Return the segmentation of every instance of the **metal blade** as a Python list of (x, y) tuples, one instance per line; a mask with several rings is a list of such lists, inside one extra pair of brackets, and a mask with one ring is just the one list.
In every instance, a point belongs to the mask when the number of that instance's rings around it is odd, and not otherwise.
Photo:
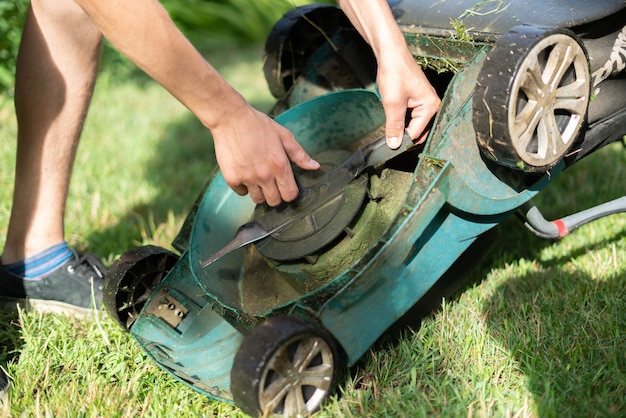
[(221, 249), (201, 262), (201, 266), (204, 268), (208, 266), (220, 258), (228, 254), (237, 249), (265, 238), (283, 228), (291, 222), (290, 220), (268, 231), (257, 221), (253, 220), (240, 226), (232, 240)]
[(403, 140), (400, 146), (395, 149), (390, 149), (386, 143), (386, 135), (382, 135), (373, 141), (355, 151), (344, 163), (337, 167), (337, 170), (345, 169), (356, 178), (365, 168), (377, 166), (406, 151), (413, 146), (412, 140), (405, 130)]
[[(331, 170), (326, 176), (333, 177), (333, 187), (325, 189), (324, 195), (329, 198), (334, 196), (342, 190), (367, 167), (379, 165), (396, 156), (401, 154), (413, 146), (411, 137), (405, 132), (401, 146), (394, 150), (390, 149), (386, 144), (386, 136), (382, 135), (375, 140), (354, 152), (345, 162)], [(231, 241), (224, 247), (201, 262), (201, 266), (205, 268), (220, 258), (239, 248), (261, 240), (283, 229), (302, 217), (297, 214), (297, 199), (295, 204), (291, 205), (295, 214), (279, 225), (268, 228), (258, 220), (253, 220), (240, 226)], [(306, 194), (308, 190), (301, 190), (301, 197)]]
[(404, 131), (401, 145), (395, 149), (391, 149), (387, 146), (385, 134), (379, 138), (379, 139), (368, 144), (362, 148), (365, 158), (365, 167), (375, 167), (405, 152), (414, 146), (413, 142), (407, 131)]

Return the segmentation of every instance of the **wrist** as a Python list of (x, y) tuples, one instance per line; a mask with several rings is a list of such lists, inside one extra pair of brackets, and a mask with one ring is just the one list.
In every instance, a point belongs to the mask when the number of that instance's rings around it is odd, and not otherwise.
[(240, 93), (227, 84), (225, 88), (210, 95), (205, 99), (197, 112), (194, 112), (204, 126), (213, 131), (219, 129), (222, 125), (231, 124), (241, 118), (246, 111), (250, 106)]

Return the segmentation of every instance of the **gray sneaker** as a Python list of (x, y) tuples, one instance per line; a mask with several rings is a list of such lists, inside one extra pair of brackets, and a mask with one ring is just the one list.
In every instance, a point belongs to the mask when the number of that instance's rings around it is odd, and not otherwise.
[(100, 309), (106, 269), (97, 257), (90, 253), (80, 256), (75, 251), (73, 257), (67, 262), (49, 275), (39, 279), (24, 279), (14, 275), (0, 265), (0, 310), (15, 310), (18, 305), (23, 309), (47, 313), (67, 314), (81, 316), (94, 310)]
[(9, 380), (7, 375), (5, 371), (0, 366), (0, 405), (7, 401), (9, 388)]

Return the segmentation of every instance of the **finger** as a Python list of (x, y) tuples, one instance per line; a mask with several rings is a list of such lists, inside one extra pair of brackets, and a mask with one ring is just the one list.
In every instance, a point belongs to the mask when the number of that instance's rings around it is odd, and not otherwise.
[(308, 154), (296, 140), (292, 138), (293, 139), (287, 139), (283, 141), (283, 146), (288, 157), (290, 161), (291, 161), (299, 167), (306, 170), (315, 170), (319, 168), (320, 164)]
[[(299, 190), (292, 170), (291, 165), (287, 165), (284, 170), (280, 175), (276, 176), (275, 182), (275, 186), (278, 192), (278, 197), (286, 202), (290, 202), (296, 199), (298, 195)], [(277, 204), (281, 202), (279, 201)]]
[(248, 191), (251, 198), (256, 204), (260, 204), (265, 202), (266, 200), (265, 195), (261, 187), (255, 186), (253, 187), (248, 187)]
[(408, 124), (406, 129), (411, 138), (415, 140), (414, 142), (418, 144), (422, 143), (427, 139), (434, 117), (430, 116), (426, 117), (420, 110), (419, 108), (414, 108), (411, 112), (411, 119)]
[(427, 133), (425, 130), (424, 124), (420, 120), (416, 119), (412, 119), (409, 123), (406, 130), (408, 134), (414, 141), (414, 143), (418, 144), (422, 142), (426, 139)]
[(405, 123), (406, 107), (395, 105), (386, 105), (385, 108), (386, 121), (385, 125), (387, 146), (392, 149), (396, 149), (401, 145), (404, 133)]
[[(267, 204), (272, 207), (277, 206), (282, 203), (283, 199), (282, 194), (279, 188), (275, 182), (271, 182), (264, 186), (263, 186), (261, 190), (264, 196), (264, 199)], [(294, 186), (296, 190), (296, 196), (297, 194), (297, 187), (295, 187), (295, 181)]]
[[(417, 130), (418, 134), (413, 137), (412, 135), (413, 143), (416, 144), (421, 144), (426, 141), (430, 132), (429, 128), (421, 131)], [(409, 130), (407, 127), (407, 132), (408, 134)]]
[(238, 186), (231, 186), (231, 189), (236, 193), (241, 196), (246, 196), (244, 195), (248, 194), (248, 189), (245, 185), (242, 185)]

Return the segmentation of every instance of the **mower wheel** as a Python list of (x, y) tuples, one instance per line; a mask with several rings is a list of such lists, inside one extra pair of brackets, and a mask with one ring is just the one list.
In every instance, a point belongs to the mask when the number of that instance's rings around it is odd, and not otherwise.
[(479, 75), (473, 99), (474, 123), (479, 147), (485, 156), (501, 165), (529, 172), (544, 173), (556, 165), (565, 155), (576, 139), (585, 120), (590, 98), (591, 79), (587, 54), (583, 46), (574, 33), (566, 29), (521, 25), (501, 36), (487, 56)]
[(121, 325), (124, 330), (129, 331), (132, 325), (138, 317), (144, 305), (157, 286), (177, 262), (179, 257), (170, 251), (156, 246), (141, 246), (125, 252), (112, 266), (108, 271), (105, 277), (103, 302), (109, 315)]
[(328, 395), (334, 383), (338, 357), (335, 342), (325, 331), (314, 325), (292, 316), (276, 316), (268, 319), (246, 336), (234, 358), (234, 363), (231, 373), (231, 392), (236, 405), (251, 416), (309, 416), (319, 409), (323, 401)]

